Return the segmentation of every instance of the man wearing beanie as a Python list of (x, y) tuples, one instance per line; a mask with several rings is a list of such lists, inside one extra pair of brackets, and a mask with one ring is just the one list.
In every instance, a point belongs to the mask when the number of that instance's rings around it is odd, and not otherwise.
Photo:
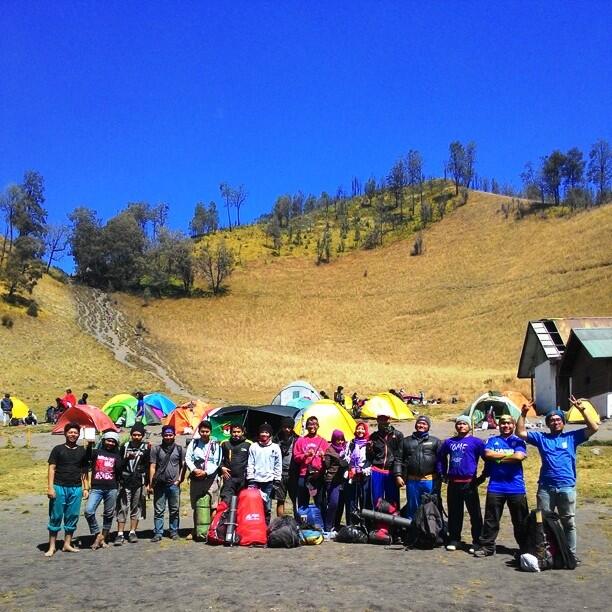
[(576, 496), (576, 459), (577, 447), (598, 431), (598, 424), (594, 422), (582, 403), (573, 396), (570, 396), (570, 401), (583, 415), (587, 427), (568, 432), (564, 431), (565, 423), (565, 415), (559, 409), (550, 411), (544, 418), (550, 433), (534, 432), (527, 432), (525, 420), (528, 412), (533, 406), (533, 402), (523, 406), (517, 424), (517, 435), (538, 449), (541, 460), (541, 468), (538, 481), (537, 502), (538, 509), (546, 511), (556, 511), (559, 515), (571, 551), (577, 561), (577, 542), (575, 520)]
[(282, 475), (282, 460), (281, 451), (278, 444), (272, 442), (272, 429), (269, 424), (265, 423), (259, 427), (258, 441), (250, 446), (247, 467), (247, 483), (249, 487), (257, 487), (262, 493), (264, 499), (266, 522), (270, 521), (272, 495), (274, 488), (279, 486)]
[(470, 435), (471, 425), (469, 417), (459, 416), (455, 423), (456, 435), (445, 440), (441, 446), (438, 457), (437, 470), (444, 481), (448, 483), (447, 494), (447, 500), (449, 531), (449, 541), (445, 548), (449, 551), (455, 551), (460, 544), (462, 531), (465, 505), (470, 515), (472, 544), (467, 549), (472, 555), (478, 547), (482, 528), (482, 515), (478, 491), (478, 486), (485, 478), (476, 478), (478, 463), (483, 454), (484, 448), (484, 442), (474, 436)]
[(277, 503), (276, 510), (277, 517), (283, 517), (285, 512), (285, 501), (288, 494), (295, 509), (296, 506), (297, 480), (297, 465), (292, 461), (294, 444), (298, 437), (294, 430), (295, 422), (291, 417), (284, 417), (281, 421), (280, 429), (273, 441), (278, 444), (281, 451), (282, 461), (282, 476), (280, 481), (274, 492), (274, 497)]
[(429, 434), (431, 419), (425, 415), (420, 415), (415, 422), (415, 429), (411, 436), (404, 437), (400, 446), (398, 455), (395, 459), (393, 466), (394, 474), (398, 487), (407, 487), (407, 507), (406, 518), (413, 519), (420, 503), (421, 495), (425, 493), (431, 493), (437, 490), (439, 481), (436, 471), (436, 460), (441, 444), (439, 439)]
[(146, 517), (146, 487), (148, 483), (148, 474), (150, 458), (150, 446), (145, 440), (146, 431), (144, 425), (140, 422), (136, 422), (130, 432), (130, 440), (121, 446), (120, 453), (122, 460), (122, 469), (117, 504), (117, 522), (118, 532), (114, 545), (119, 546), (125, 542), (124, 530), (128, 515), (130, 520), (130, 528), (128, 539), (129, 543), (136, 543), (138, 539), (136, 533), (139, 520)]
[[(91, 534), (95, 536), (92, 549), (104, 548), (108, 546), (107, 541), (115, 514), (118, 484), (121, 473), (121, 459), (118, 451), (119, 443), (119, 435), (113, 431), (109, 431), (102, 434), (102, 447), (92, 452), (90, 492), (84, 515), (88, 523)], [(103, 523), (101, 532), (95, 514), (98, 506), (103, 501)]]

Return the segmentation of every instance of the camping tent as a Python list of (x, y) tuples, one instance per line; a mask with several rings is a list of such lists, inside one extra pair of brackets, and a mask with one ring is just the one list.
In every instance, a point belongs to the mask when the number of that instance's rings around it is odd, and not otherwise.
[(317, 416), (320, 426), (317, 434), (329, 441), (331, 437), (332, 432), (336, 429), (343, 431), (346, 439), (350, 440), (354, 437), (354, 433), (356, 426), (356, 422), (346, 409), (332, 400), (328, 399), (321, 399), (312, 403), (302, 411), (296, 424), (295, 430), (298, 434), (302, 435), (306, 433), (306, 421), (311, 416)]
[(64, 430), (65, 425), (72, 422), (76, 422), (82, 427), (95, 428), (97, 432), (110, 431), (118, 431), (118, 429), (112, 421), (109, 416), (95, 406), (87, 405), (77, 405), (79, 404), (67, 409), (61, 416), (51, 433), (54, 434), (62, 434)]
[[(585, 420), (582, 414), (576, 407), (572, 405), (570, 409), (566, 414), (566, 423), (585, 423)], [(589, 401), (585, 399), (580, 399), (581, 403), (585, 408), (585, 412), (588, 413), (592, 420), (596, 423), (600, 423), (600, 417), (597, 411), (594, 407)]]
[(160, 419), (168, 415), (176, 408), (176, 404), (168, 397), (161, 393), (152, 393), (144, 396), (144, 401), (145, 405), (150, 406), (155, 413)]
[(295, 420), (300, 411), (297, 407), (275, 405), (253, 406), (224, 406), (211, 413), (210, 420), (213, 426), (212, 435), (219, 440), (229, 439), (231, 426), (238, 423), (244, 427), (248, 439), (256, 440), (259, 426), (264, 423), (269, 423), (275, 434), (279, 431), (282, 418), (287, 417)]
[(292, 407), (298, 408), (299, 410), (303, 410), (307, 408), (311, 404), (316, 400), (314, 400), (303, 397), (301, 398), (293, 399), (288, 401), (286, 405)]
[(121, 419), (123, 419), (122, 425), (126, 427), (132, 427), (136, 421), (136, 417), (137, 399), (133, 396), (129, 394), (118, 394), (113, 397), (103, 406), (102, 411), (109, 416), (112, 421), (116, 423)]
[(11, 412), (11, 417), (17, 419), (24, 419), (28, 416), (29, 407), (21, 400), (15, 396), (11, 396), (11, 400), (13, 404)]
[(410, 420), (415, 418), (414, 414), (407, 404), (394, 394), (388, 392), (384, 392), (373, 396), (366, 401), (360, 412), (360, 416), (364, 418), (375, 418), (381, 412), (389, 413), (392, 418), (399, 420)]
[(290, 400), (296, 400), (300, 398), (315, 400), (321, 399), (319, 393), (307, 381), (298, 380), (290, 383), (282, 389), (274, 398), (271, 403), (273, 405), (289, 405)]
[(199, 400), (193, 400), (178, 407), (169, 414), (163, 421), (163, 425), (174, 425), (177, 434), (190, 433), (194, 433), (198, 425), (208, 413), (214, 409), (211, 406)]
[[(521, 414), (521, 406), (528, 403), (528, 399), (519, 392), (509, 391), (503, 393), (495, 391), (489, 391), (478, 397), (461, 415), (470, 417), (475, 426), (479, 425), (485, 418), (491, 408), (493, 409), (493, 413), (496, 420), (503, 414), (510, 414), (516, 421)], [(532, 408), (526, 417), (535, 417), (537, 416), (534, 410)]]

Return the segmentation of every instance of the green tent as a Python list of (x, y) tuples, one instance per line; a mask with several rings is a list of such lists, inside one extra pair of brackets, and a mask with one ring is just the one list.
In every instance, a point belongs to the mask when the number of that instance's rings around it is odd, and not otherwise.
[(496, 422), (502, 414), (509, 414), (517, 421), (521, 413), (520, 406), (517, 405), (515, 398), (508, 396), (511, 394), (506, 394), (496, 391), (490, 391), (478, 397), (461, 415), (470, 417), (474, 426), (478, 426), (486, 417), (490, 410), (492, 409)]
[(136, 421), (137, 400), (134, 396), (127, 394), (119, 394), (110, 399), (101, 410), (115, 423), (122, 421), (122, 426), (127, 427), (132, 427)]

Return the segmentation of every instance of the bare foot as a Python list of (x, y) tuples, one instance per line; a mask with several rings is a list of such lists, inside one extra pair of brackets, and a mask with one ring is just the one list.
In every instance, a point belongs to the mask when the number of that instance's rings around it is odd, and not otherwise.
[(108, 545), (105, 540), (102, 540), (100, 544), (100, 547), (103, 548), (107, 548), (108, 546)]
[(63, 552), (78, 553), (79, 551), (80, 550), (76, 548), (71, 545), (64, 545), (62, 549)]
[(55, 554), (56, 550), (55, 548), (49, 548), (49, 550), (48, 551), (44, 553), (46, 557), (51, 557)]

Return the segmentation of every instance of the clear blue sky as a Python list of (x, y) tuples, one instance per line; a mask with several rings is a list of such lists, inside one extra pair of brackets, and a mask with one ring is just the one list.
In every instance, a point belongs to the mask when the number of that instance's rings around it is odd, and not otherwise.
[(27, 1), (3, 0), (0, 12), (0, 188), (21, 180), (24, 170), (35, 169), (45, 176), (50, 220), (61, 221), (77, 204), (94, 207), (105, 220), (131, 201), (169, 202), (171, 227), (186, 229), (197, 201), (219, 200), (219, 182), (244, 183), (250, 195), (241, 215), (247, 221), (270, 209), (276, 196), (285, 192), (334, 192), (340, 184), (349, 191), (351, 177), (383, 176), (397, 158), (413, 147), (423, 153), (426, 175), (441, 175), (450, 140), (477, 141), (477, 173), (517, 184), (523, 164), (557, 148), (581, 147), (585, 154), (597, 138), (612, 140), (612, 4), (608, 1), (492, 2), (294, 2)]

